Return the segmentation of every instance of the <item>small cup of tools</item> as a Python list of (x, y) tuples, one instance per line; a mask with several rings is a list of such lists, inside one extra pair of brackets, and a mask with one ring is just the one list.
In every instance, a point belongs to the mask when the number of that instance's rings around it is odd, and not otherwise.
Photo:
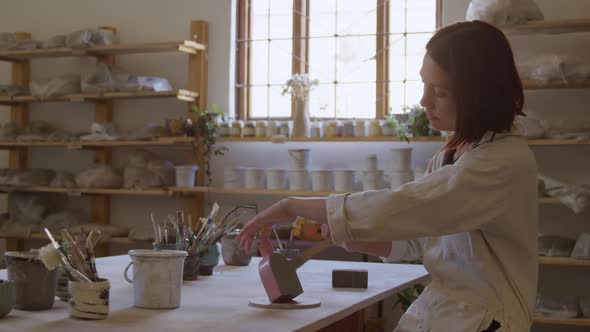
[(109, 302), (110, 284), (108, 279), (99, 278), (98, 281), (91, 282), (73, 281), (69, 281), (68, 287), (71, 297), (69, 301), (69, 313), (71, 317), (92, 320), (98, 320), (106, 318), (109, 312)]

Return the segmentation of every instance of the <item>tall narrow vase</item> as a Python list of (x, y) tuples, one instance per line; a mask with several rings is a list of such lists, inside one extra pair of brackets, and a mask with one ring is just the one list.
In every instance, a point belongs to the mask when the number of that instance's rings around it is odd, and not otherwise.
[(304, 99), (294, 98), (293, 107), (293, 126), (292, 137), (310, 137), (310, 127), (309, 104), (309, 99), (307, 98)]

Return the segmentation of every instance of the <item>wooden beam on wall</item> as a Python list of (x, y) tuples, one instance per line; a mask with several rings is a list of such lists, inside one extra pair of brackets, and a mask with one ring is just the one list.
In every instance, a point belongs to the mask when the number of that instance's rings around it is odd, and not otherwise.
[(389, 0), (376, 0), (377, 10), (377, 23), (376, 54), (376, 111), (375, 115), (377, 119), (383, 119), (388, 112), (389, 98), (389, 89), (388, 85), (389, 75), (389, 38), (388, 34), (389, 28)]
[(237, 59), (236, 96), (236, 114), (233, 114), (239, 119), (247, 119), (248, 111), (250, 103), (249, 79), (250, 67), (250, 11), (250, 0), (238, 0), (237, 35)]

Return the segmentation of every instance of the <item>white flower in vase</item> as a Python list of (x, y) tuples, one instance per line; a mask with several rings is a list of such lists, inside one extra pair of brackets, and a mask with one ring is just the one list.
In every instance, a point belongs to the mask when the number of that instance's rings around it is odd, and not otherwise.
[(309, 97), (309, 93), (319, 82), (317, 79), (311, 80), (308, 74), (294, 74), (283, 86), (282, 95), (290, 94), (292, 98), (294, 108), (292, 112), (293, 127), (292, 134), (293, 137), (310, 137)]

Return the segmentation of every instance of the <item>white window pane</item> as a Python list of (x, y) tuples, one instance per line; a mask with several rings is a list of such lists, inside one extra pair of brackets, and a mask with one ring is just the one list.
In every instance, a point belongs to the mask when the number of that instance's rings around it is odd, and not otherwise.
[(268, 84), (268, 42), (266, 41), (254, 41), (250, 43), (251, 69), (251, 75), (250, 84), (256, 85), (263, 84)]
[(394, 113), (403, 113), (404, 97), (404, 84), (401, 82), (390, 82), (389, 87), (390, 111)]
[(270, 49), (269, 74), (269, 84), (282, 84), (286, 82), (291, 75), (292, 67), (292, 40), (273, 40), (269, 43)]
[(336, 92), (337, 94), (337, 103), (336, 116), (339, 118), (374, 118), (376, 110), (375, 102), (376, 98), (376, 87), (375, 83), (362, 83), (360, 84), (338, 84)]
[(406, 83), (406, 105), (408, 106), (412, 106), (420, 103), (420, 99), (422, 98), (423, 90), (423, 83), (421, 82), (409, 81), (407, 82)]
[(390, 13), (389, 17), (390, 25), (390, 33), (401, 33), (405, 32), (406, 26), (406, 21), (405, 6), (406, 0), (390, 0), (389, 6), (390, 8)]
[(270, 38), (292, 38), (293, 22), (293, 0), (271, 0), (270, 3)]
[(389, 55), (390, 59), (389, 64), (389, 80), (394, 81), (401, 81), (405, 79), (405, 73), (404, 69), (405, 65), (405, 37), (402, 35), (389, 35)]
[(255, 118), (266, 118), (268, 115), (268, 86), (254, 86), (250, 88), (251, 104), (250, 113), (250, 117)]
[(376, 1), (341, 0), (337, 0), (337, 33), (341, 35), (360, 34), (375, 34), (376, 30)]
[(335, 79), (335, 38), (312, 38), (309, 42), (309, 66), (310, 78), (318, 79), (320, 83), (333, 83)]
[(270, 117), (291, 117), (291, 96), (287, 94), (288, 95), (282, 95), (282, 86), (274, 85), (270, 86), (269, 93), (269, 107)]
[(251, 14), (251, 39), (268, 39), (268, 23), (269, 25), (268, 17), (269, 11), (268, 4), (269, 0), (251, 0), (251, 8), (250, 6)]
[(436, 27), (436, 0), (410, 0), (406, 2), (408, 7), (407, 12), (407, 32), (427, 32), (434, 31)]
[(332, 118), (335, 116), (334, 107), (335, 93), (334, 84), (322, 84), (314, 88), (310, 94), (310, 115), (314, 118)]
[(432, 34), (418, 34), (414, 35), (407, 35), (407, 48), (406, 71), (406, 79), (411, 80), (421, 80), (419, 73), (420, 69), (422, 65), (423, 57), (426, 52), (425, 48), (426, 44), (430, 38)]
[(318, 0), (314, 1), (311, 1), (310, 6), (310, 23), (309, 21), (310, 37), (316, 37), (333, 36), (336, 32), (336, 0)]
[(337, 38), (337, 78), (338, 82), (360, 82), (375, 81), (376, 77), (376, 36), (364, 36), (362, 37), (345, 37)]

